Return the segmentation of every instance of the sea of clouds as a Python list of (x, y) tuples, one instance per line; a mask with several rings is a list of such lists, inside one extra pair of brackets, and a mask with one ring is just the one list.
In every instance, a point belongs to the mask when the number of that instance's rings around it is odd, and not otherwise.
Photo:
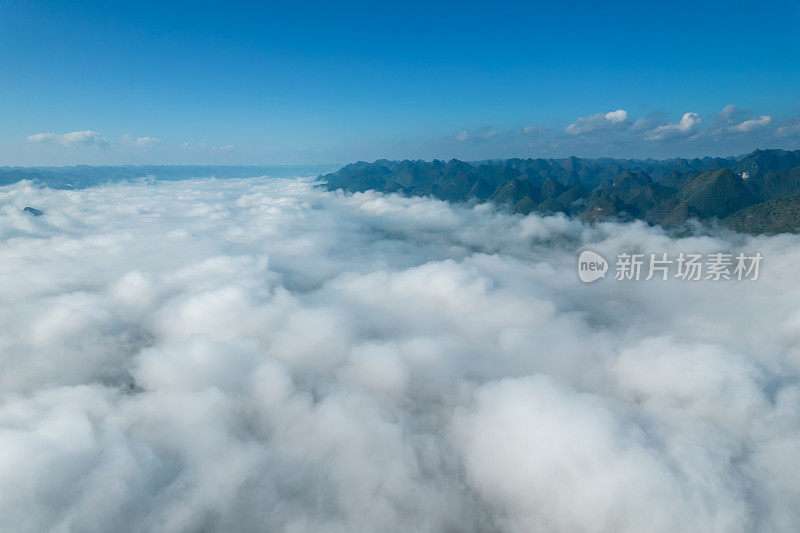
[[(324, 191), (311, 180), (254, 179), (114, 184), (74, 191), (42, 189), (26, 181), (0, 188), (0, 528), (3, 532), (420, 531), (586, 531), (713, 532), (800, 531), (800, 237), (746, 237), (718, 230), (675, 237), (640, 223), (586, 225), (560, 217), (510, 216), (489, 205), (451, 205), (430, 199)], [(759, 281), (724, 282), (577, 280), (576, 254), (587, 247), (611, 258), (620, 251), (669, 252), (757, 251), (765, 255)], [(26, 205), (46, 212), (39, 218), (22, 213)]]

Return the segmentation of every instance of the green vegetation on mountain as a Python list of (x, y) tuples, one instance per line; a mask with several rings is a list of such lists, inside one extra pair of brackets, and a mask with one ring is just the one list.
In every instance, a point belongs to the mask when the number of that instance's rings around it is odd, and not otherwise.
[(753, 233), (800, 232), (800, 151), (758, 150), (743, 157), (665, 160), (584, 159), (575, 157), (560, 159), (513, 159), (469, 163), (453, 159), (449, 161), (399, 161), (379, 160), (372, 163), (358, 162), (321, 177), (328, 188), (355, 191), (375, 190), (412, 196), (430, 196), (453, 202), (492, 201), (516, 213), (566, 214), (590, 223), (612, 219), (626, 220), (637, 219), (665, 226), (681, 225), (692, 219), (703, 221), (719, 220), (735, 229)]
[(756, 198), (745, 186), (741, 178), (728, 169), (705, 172), (688, 183), (680, 190), (678, 195), (681, 201), (692, 208), (702, 218), (723, 218), (757, 202)]
[(746, 208), (726, 218), (724, 222), (727, 226), (737, 231), (749, 233), (761, 233), (769, 235), (788, 232), (795, 233), (800, 233), (800, 191), (791, 195), (773, 199)]
[(785, 196), (800, 188), (800, 166), (794, 168), (785, 170), (774, 171), (752, 177), (748, 176), (744, 181), (747, 187), (758, 197), (766, 200)]

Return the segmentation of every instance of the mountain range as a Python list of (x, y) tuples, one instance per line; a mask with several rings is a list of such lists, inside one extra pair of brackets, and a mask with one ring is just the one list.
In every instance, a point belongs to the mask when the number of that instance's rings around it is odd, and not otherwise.
[(490, 160), (471, 162), (456, 160), (381, 160), (348, 164), (333, 173), (331, 165), (283, 166), (84, 166), (62, 167), (0, 167), (0, 186), (24, 180), (53, 188), (71, 189), (145, 177), (170, 180), (209, 176), (221, 178), (242, 178), (260, 175), (287, 177), (318, 174), (328, 188), (356, 192), (371, 190), (414, 196), (428, 196), (451, 202), (493, 202), (516, 213), (564, 214), (590, 223), (605, 220), (641, 220), (666, 227), (681, 226), (693, 218), (705, 223), (717, 221), (737, 231), (757, 234), (800, 233), (800, 151), (765, 149), (742, 156), (660, 160), (567, 158)]
[(517, 213), (564, 214), (590, 222), (605, 220), (643, 220), (651, 224), (669, 227), (682, 225), (692, 218), (705, 223), (717, 221), (740, 232), (771, 234), (800, 231), (800, 151), (758, 150), (744, 156), (662, 160), (592, 159), (573, 157), (561, 159), (515, 159), (466, 162), (455, 159), (426, 161), (418, 160), (359, 162), (347, 165), (335, 172), (320, 176), (328, 188), (355, 192), (371, 190), (415, 196), (430, 196), (451, 202), (492, 201)]

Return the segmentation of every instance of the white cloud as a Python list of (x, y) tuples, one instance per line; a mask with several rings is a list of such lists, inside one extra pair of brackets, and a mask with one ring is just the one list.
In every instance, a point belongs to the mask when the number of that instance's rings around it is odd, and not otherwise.
[(642, 131), (650, 129), (653, 127), (652, 123), (652, 119), (638, 118), (631, 126), (631, 131)]
[(137, 137), (136, 140), (136, 144), (141, 147), (151, 147), (161, 143), (160, 139), (153, 137)]
[(716, 120), (716, 126), (711, 131), (712, 134), (719, 135), (726, 133), (741, 133), (750, 132), (764, 127), (772, 123), (772, 116), (764, 115), (754, 118), (747, 118), (752, 116), (750, 112), (738, 109), (736, 105), (726, 105), (720, 112), (719, 116)]
[(609, 112), (604, 115), (605, 119), (614, 124), (626, 121), (628, 117), (627, 116), (627, 112), (622, 109), (617, 110)]
[(697, 113), (688, 112), (684, 114), (678, 123), (663, 124), (650, 131), (645, 134), (646, 140), (662, 140), (687, 135), (696, 129), (702, 120)]
[(607, 129), (627, 122), (628, 118), (627, 110), (619, 109), (605, 113), (600, 113), (587, 117), (581, 117), (565, 128), (565, 132), (571, 135), (578, 135), (590, 132)]
[(731, 131), (738, 132), (749, 132), (763, 127), (769, 125), (772, 121), (772, 117), (765, 115), (754, 119), (745, 120), (738, 124), (731, 126)]
[(112, 141), (99, 133), (91, 130), (86, 130), (62, 134), (46, 133), (40, 133), (31, 135), (27, 137), (27, 141), (32, 143), (56, 145), (69, 148), (108, 148), (118, 150), (125, 150), (150, 148), (159, 144), (161, 140), (155, 137), (137, 137), (127, 134), (117, 141)]
[[(786, 117), (775, 124), (776, 119), (767, 115), (759, 116), (730, 104), (701, 120), (700, 113), (686, 113), (673, 124), (665, 112), (655, 109), (636, 119), (623, 109), (580, 118), (560, 131), (532, 124), (515, 130), (504, 131), (487, 128), (464, 130), (439, 141), (438, 146), (418, 147), (418, 153), (432, 157), (453, 156), (466, 160), (477, 160), (486, 158), (535, 156), (542, 157), (564, 157), (575, 155), (587, 157), (656, 158), (709, 154), (720, 155), (746, 153), (758, 145), (794, 150), (792, 120)], [(680, 151), (676, 152), (676, 143), (655, 141), (682, 139)]]
[(126, 135), (122, 137), (121, 143), (121, 147), (126, 148), (143, 148), (141, 149), (151, 148), (161, 143), (160, 138), (150, 137), (134, 137), (131, 135)]
[[(795, 270), (800, 258), (800, 236), (748, 237), (713, 231), (677, 238), (642, 223), (583, 225), (562, 217), (510, 216), (485, 205), (453, 206), (428, 199), (366, 193), (349, 196), (315, 189), (310, 180), (261, 179), (116, 184), (74, 191), (40, 189), (25, 182), (0, 188), (0, 495), (0, 530), (7, 531), (459, 531), (797, 531), (800, 527), (800, 474), (795, 466), (800, 452), (800, 312)], [(574, 269), (578, 251), (587, 247), (611, 259), (620, 251), (762, 252), (765, 259), (758, 282), (579, 282)], [(34, 219), (20, 213), (29, 204), (47, 213)]]
[(737, 106), (732, 104), (731, 104), (724, 106), (720, 113), (724, 118), (728, 119), (732, 117), (736, 114), (737, 114), (738, 110)]
[(76, 131), (63, 134), (45, 133), (34, 134), (27, 137), (28, 141), (34, 143), (44, 143), (57, 144), (66, 147), (104, 147), (109, 145), (109, 141), (105, 137), (94, 131), (88, 130)]
[(484, 126), (473, 131), (466, 130), (462, 130), (455, 134), (453, 138), (459, 142), (465, 142), (471, 140), (473, 141), (478, 140), (489, 140), (497, 136), (497, 132), (493, 128)]
[(784, 125), (780, 127), (776, 130), (776, 136), (781, 137), (787, 137), (795, 135), (800, 134), (800, 122), (796, 123), (791, 123)]
[(215, 152), (231, 152), (236, 150), (236, 145), (232, 144), (218, 145), (209, 145), (204, 142), (195, 143), (185, 142), (180, 145), (180, 147), (185, 150), (190, 150), (204, 152), (208, 151)]

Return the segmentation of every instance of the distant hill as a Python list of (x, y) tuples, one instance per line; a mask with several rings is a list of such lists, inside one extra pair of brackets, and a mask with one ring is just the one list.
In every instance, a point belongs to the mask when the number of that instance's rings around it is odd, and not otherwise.
[(800, 232), (800, 195), (800, 151), (756, 150), (750, 154), (738, 157), (659, 160), (587, 159), (573, 157), (561, 159), (523, 159), (495, 160), (470, 163), (457, 160), (428, 162), (420, 160), (358, 162), (321, 176), (329, 189), (341, 189), (352, 192), (371, 190), (415, 196), (430, 196), (453, 202), (492, 201), (518, 213), (563, 213), (590, 222), (611, 219), (639, 219), (665, 226), (681, 225), (691, 218), (703, 221), (719, 220), (735, 229), (753, 233)]
[(266, 175), (273, 177), (287, 177), (312, 176), (332, 170), (332, 165), (282, 165), (260, 166), (229, 166), (215, 165), (211, 166), (189, 165), (130, 165), (96, 166), (78, 165), (65, 167), (0, 167), (0, 186), (14, 183), (23, 180), (30, 180), (40, 185), (60, 189), (72, 189), (89, 187), (101, 184), (150, 177), (162, 180), (177, 180), (203, 177), (232, 178), (243, 178)]

